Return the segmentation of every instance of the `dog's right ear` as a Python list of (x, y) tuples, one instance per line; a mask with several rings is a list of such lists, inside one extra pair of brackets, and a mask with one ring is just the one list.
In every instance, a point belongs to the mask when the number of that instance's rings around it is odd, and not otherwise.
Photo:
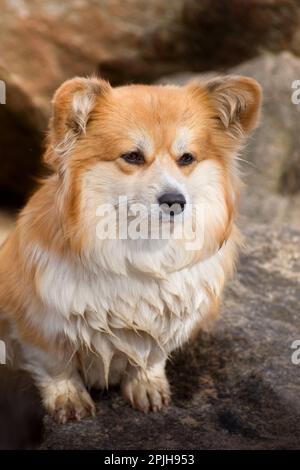
[(111, 88), (108, 82), (95, 77), (87, 78), (80, 78), (78, 77), (67, 81), (62, 84), (55, 93), (52, 102), (52, 116), (50, 122), (50, 145), (45, 155), (44, 159), (46, 163), (53, 167), (59, 166), (62, 161), (73, 149), (78, 138), (86, 133), (87, 124), (98, 97), (107, 93)]

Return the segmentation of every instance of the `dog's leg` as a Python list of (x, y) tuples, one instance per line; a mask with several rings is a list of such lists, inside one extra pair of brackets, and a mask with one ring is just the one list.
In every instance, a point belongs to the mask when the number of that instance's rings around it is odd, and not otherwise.
[(44, 405), (49, 414), (59, 423), (65, 423), (71, 420), (80, 420), (85, 417), (95, 414), (95, 406), (89, 394), (86, 389), (80, 376), (76, 368), (76, 363), (74, 359), (69, 361), (63, 360), (54, 354), (47, 353), (32, 347), (26, 346), (24, 349), (25, 362), (24, 369), (28, 370), (32, 375), (40, 391)]
[(150, 411), (156, 412), (162, 409), (162, 407), (170, 404), (170, 389), (165, 370), (165, 359), (147, 370), (143, 370), (129, 365), (122, 382), (122, 391), (124, 398), (128, 400), (132, 405), (135, 408), (146, 413)]

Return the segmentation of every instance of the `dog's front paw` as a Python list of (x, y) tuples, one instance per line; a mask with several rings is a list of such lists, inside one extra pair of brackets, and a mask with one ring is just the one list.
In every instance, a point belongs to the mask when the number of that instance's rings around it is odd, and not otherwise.
[(146, 375), (142, 374), (136, 374), (134, 377), (130, 376), (125, 378), (122, 384), (122, 390), (124, 398), (130, 402), (133, 407), (145, 413), (151, 411), (156, 412), (160, 410), (165, 406), (169, 405), (171, 400), (170, 389), (168, 381), (164, 374), (161, 376), (157, 376), (149, 374)]
[(69, 381), (65, 380), (58, 383), (51, 384), (44, 392), (44, 404), (49, 414), (59, 423), (64, 424), (69, 421), (76, 420), (78, 421), (86, 417), (95, 415), (95, 406), (88, 392), (82, 387), (78, 387)]

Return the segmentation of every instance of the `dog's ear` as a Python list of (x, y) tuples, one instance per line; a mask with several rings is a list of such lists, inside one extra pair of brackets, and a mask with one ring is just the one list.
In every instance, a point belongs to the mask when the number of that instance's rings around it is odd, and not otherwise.
[(217, 77), (212, 79), (203, 84), (205, 88), (211, 97), (213, 105), (220, 123), (224, 129), (229, 131), (234, 135), (238, 134), (247, 135), (256, 127), (258, 121), (261, 105), (262, 95), (262, 91), (260, 86), (256, 80), (247, 77), (237, 76), (229, 76)]
[(241, 76), (219, 76), (208, 80), (200, 85), (195, 83), (188, 85), (194, 94), (203, 97), (203, 93), (206, 94), (211, 104), (216, 122), (218, 127), (232, 137), (237, 142), (252, 131), (257, 125), (260, 112), (262, 96), (262, 91), (260, 85), (253, 79)]
[(86, 78), (80, 78), (78, 77), (67, 81), (62, 84), (55, 93), (52, 102), (52, 116), (50, 120), (50, 131), (49, 135), (50, 141), (50, 145), (45, 156), (45, 163), (55, 166), (72, 151), (77, 140), (80, 136), (85, 134), (89, 119), (98, 97), (109, 92), (110, 86), (107, 82), (96, 77)]

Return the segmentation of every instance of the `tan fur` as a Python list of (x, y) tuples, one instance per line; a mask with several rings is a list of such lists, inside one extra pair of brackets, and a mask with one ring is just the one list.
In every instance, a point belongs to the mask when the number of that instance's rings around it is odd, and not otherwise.
[[(52, 170), (20, 214), (16, 228), (0, 251), (0, 334), (14, 350), (18, 344), (18, 363), (32, 373), (41, 391), (46, 408), (60, 422), (94, 413), (94, 405), (83, 385), (101, 387), (120, 381), (124, 396), (136, 407), (144, 411), (156, 410), (169, 403), (170, 393), (165, 371), (165, 365), (168, 355), (216, 317), (224, 283), (233, 272), (240, 236), (235, 221), (240, 184), (235, 156), (248, 134), (256, 125), (261, 97), (260, 89), (255, 81), (241, 77), (221, 77), (210, 82), (181, 88), (172, 86), (131, 86), (112, 89), (109, 84), (96, 78), (69, 80), (55, 93), (45, 160)], [(155, 245), (124, 242), (99, 242), (96, 237), (96, 210), (98, 205), (115, 201), (115, 196), (123, 194), (149, 205), (161, 190), (172, 185), (182, 188), (195, 204), (202, 203), (207, 218), (204, 222), (204, 240), (201, 249), (191, 252), (186, 251), (184, 239)], [(143, 150), (146, 162), (140, 166), (129, 164), (120, 156), (139, 147)], [(193, 153), (196, 159), (190, 166), (178, 167), (179, 151)]]

